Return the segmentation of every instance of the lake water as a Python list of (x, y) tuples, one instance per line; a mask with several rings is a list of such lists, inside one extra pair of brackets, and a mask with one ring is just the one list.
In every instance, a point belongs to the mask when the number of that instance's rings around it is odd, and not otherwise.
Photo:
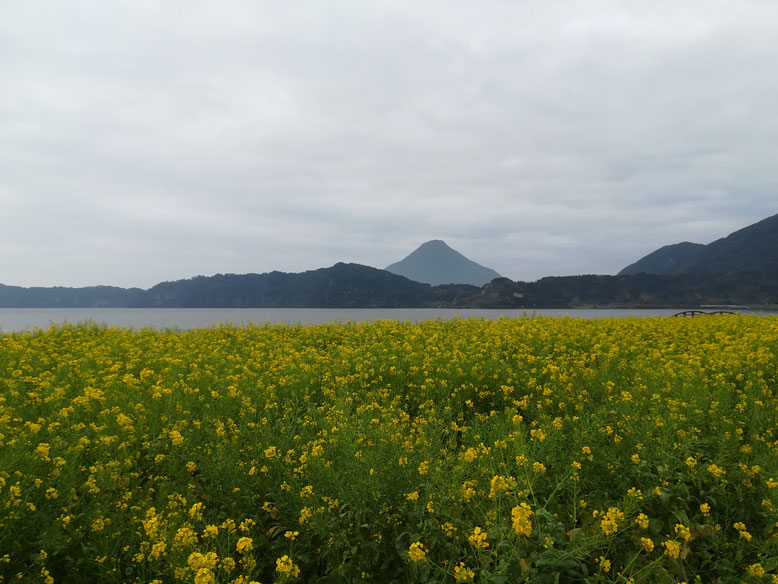
[[(53, 323), (75, 323), (90, 321), (100, 324), (138, 329), (146, 327), (187, 329), (208, 327), (222, 323), (231, 323), (237, 325), (270, 323), (311, 324), (354, 321), (361, 322), (385, 319), (394, 319), (406, 321), (419, 321), (437, 319), (468, 318), (492, 319), (543, 316), (581, 318), (638, 317), (671, 316), (682, 309), (520, 309), (516, 310), (452, 309), (338, 309), (268, 308), (242, 309), (224, 308), (191, 309), (71, 308), (6, 309), (0, 309), (0, 331), (7, 332), (29, 330), (40, 328), (46, 329)], [(742, 309), (732, 309), (742, 314), (778, 315), (778, 311), (766, 311)]]

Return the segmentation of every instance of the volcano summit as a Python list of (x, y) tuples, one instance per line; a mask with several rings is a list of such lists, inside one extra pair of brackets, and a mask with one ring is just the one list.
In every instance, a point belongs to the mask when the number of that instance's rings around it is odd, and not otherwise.
[(495, 271), (476, 263), (450, 247), (444, 242), (440, 240), (432, 240), (423, 244), (404, 259), (385, 268), (389, 272), (406, 277), (412, 280), (433, 285), (450, 284), (469, 284), (477, 286), (482, 286), (501, 276)]

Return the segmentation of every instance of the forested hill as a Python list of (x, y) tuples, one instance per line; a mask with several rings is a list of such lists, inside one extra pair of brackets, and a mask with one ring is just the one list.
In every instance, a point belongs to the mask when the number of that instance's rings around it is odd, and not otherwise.
[(54, 287), (48, 288), (28, 288), (0, 285), (0, 307), (13, 308), (65, 307), (134, 307), (177, 308), (228, 307), (232, 308), (317, 307), (369, 308), (376, 307), (418, 307), (455, 304), (462, 297), (475, 295), (480, 291), (479, 287), (464, 285), (430, 286), (375, 268), (354, 264), (338, 263), (331, 267), (298, 273), (273, 272), (262, 274), (221, 274), (161, 283), (147, 290), (135, 288), (127, 289), (104, 286), (77, 288)]
[(68, 308), (109, 308), (143, 306), (147, 291), (137, 288), (128, 289), (109, 286), (97, 286), (76, 288), (68, 287), (26, 287), (12, 286), (0, 284), (0, 308), (55, 308), (59, 307)]
[(340, 307), (348, 308), (395, 307), (425, 307), (437, 297), (447, 302), (455, 300), (457, 294), (477, 292), (479, 288), (472, 286), (447, 286), (433, 287), (371, 267), (354, 264), (338, 263), (331, 267), (298, 273), (274, 272), (263, 274), (200, 276), (192, 279), (158, 284), (149, 290), (144, 300), (145, 305), (155, 307)]

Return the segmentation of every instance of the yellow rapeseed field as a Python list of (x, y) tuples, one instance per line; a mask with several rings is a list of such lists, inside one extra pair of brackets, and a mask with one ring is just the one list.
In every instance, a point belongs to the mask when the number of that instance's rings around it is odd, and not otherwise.
[(0, 335), (0, 582), (222, 583), (321, 582), (635, 582), (690, 583), (778, 582), (778, 318), (723, 315), (719, 317), (584, 320), (540, 318), (288, 326), (222, 326), (190, 331), (127, 330), (86, 324)]

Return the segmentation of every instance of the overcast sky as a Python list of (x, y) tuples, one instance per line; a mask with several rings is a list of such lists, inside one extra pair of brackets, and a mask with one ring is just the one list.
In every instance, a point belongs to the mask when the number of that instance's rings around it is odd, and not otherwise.
[(381, 268), (404, 257), (428, 239), (442, 239), (466, 256), (515, 280), (534, 280), (546, 275), (612, 274), (660, 246), (687, 240), (704, 244), (778, 212), (778, 1), (656, 0), (649, 2), (585, 0), (459, 1), (411, 0), (145, 1), (4, 0), (0, 18), (0, 284), (31, 286), (109, 284), (147, 288), (158, 282), (203, 274), (309, 270), (347, 261)]

